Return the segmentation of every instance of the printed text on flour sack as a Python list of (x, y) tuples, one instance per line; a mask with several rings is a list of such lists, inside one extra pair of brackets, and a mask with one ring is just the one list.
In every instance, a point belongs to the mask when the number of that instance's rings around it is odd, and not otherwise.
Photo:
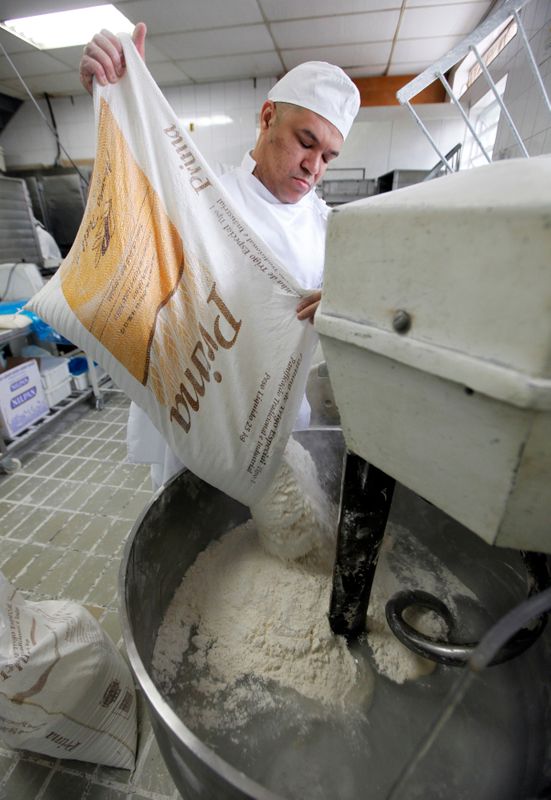
[[(216, 284), (214, 284), (207, 298), (207, 304), (213, 303), (221, 313), (217, 315), (214, 321), (212, 335), (207, 332), (203, 325), (199, 324), (201, 338), (195, 345), (191, 354), (191, 362), (196, 371), (194, 372), (188, 367), (183, 374), (187, 384), (182, 380), (170, 411), (170, 420), (181, 426), (186, 433), (190, 431), (192, 418), (190, 413), (199, 411), (200, 405), (200, 398), (204, 396), (206, 389), (205, 382), (210, 382), (210, 366), (209, 362), (214, 360), (219, 347), (228, 350), (234, 346), (243, 322), (236, 320), (216, 290)], [(223, 335), (221, 325), (221, 314), (233, 331), (233, 336), (228, 339)], [(222, 374), (215, 370), (212, 375), (217, 384), (222, 381)]]

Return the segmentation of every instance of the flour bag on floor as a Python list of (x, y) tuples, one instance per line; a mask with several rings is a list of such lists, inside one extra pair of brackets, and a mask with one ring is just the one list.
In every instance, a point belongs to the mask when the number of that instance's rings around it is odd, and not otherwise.
[(296, 320), (296, 303), (305, 293), (260, 238), (244, 222), (154, 82), (128, 35), (121, 35), (128, 70), (119, 84), (94, 88), (98, 129), (96, 158), (86, 211), (73, 247), (54, 277), (27, 306), (100, 364), (122, 390), (144, 410), (178, 457), (197, 475), (247, 505), (259, 498), (273, 475), (298, 412), (315, 343), (313, 325)]
[(100, 625), (86, 609), (76, 603), (64, 601), (28, 602), (0, 572), (0, 740), (15, 749), (24, 749), (59, 758), (79, 760), (128, 769), (134, 766), (137, 734), (136, 697), (129, 667)]

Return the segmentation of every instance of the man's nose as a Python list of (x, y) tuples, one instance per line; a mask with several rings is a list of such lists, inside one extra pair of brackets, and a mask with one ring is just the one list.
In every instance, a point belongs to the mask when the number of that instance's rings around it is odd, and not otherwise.
[(305, 155), (302, 162), (303, 167), (310, 175), (314, 176), (318, 174), (320, 170), (321, 166), (321, 155), (311, 150), (309, 150)]

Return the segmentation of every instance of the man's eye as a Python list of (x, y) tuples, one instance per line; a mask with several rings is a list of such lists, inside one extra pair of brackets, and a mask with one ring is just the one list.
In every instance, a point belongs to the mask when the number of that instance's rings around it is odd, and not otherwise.
[(310, 149), (312, 146), (311, 144), (299, 139), (299, 141), (302, 147), (306, 149)]

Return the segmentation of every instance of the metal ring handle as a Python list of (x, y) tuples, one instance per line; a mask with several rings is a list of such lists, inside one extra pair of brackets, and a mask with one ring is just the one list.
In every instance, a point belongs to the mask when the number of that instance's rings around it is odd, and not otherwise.
[[(453, 635), (454, 624), (451, 613), (444, 603), (426, 592), (409, 590), (397, 593), (387, 603), (385, 610), (387, 621), (394, 634), (404, 645), (417, 654), (432, 661), (450, 666), (465, 666), (479, 642), (465, 643), (458, 643), (436, 640), (417, 631), (404, 620), (402, 616), (406, 609), (416, 605), (433, 611), (441, 617), (447, 625), (449, 638)], [(531, 646), (540, 635), (545, 627), (547, 619), (547, 615), (542, 615), (533, 628), (524, 628), (509, 640), (490, 663), (490, 666), (503, 663), (519, 655)]]

